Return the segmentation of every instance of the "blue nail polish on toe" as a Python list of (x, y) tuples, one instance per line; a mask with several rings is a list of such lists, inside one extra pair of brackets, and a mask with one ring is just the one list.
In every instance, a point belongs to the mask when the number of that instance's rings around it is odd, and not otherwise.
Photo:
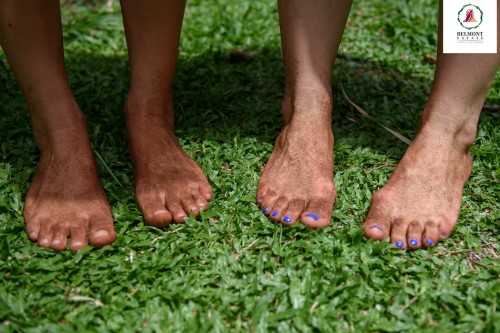
[(269, 209), (268, 207), (264, 207), (266, 208), (262, 209), (262, 212), (265, 213), (270, 210)]
[(370, 229), (376, 228), (377, 229), (381, 231), (383, 231), (382, 227), (381, 227), (377, 225), (373, 225), (375, 226), (371, 226)]
[(400, 241), (399, 241), (395, 243), (395, 246), (399, 248), (403, 248), (404, 247), (404, 243)]
[(432, 245), (434, 244), (432, 240), (431, 239), (427, 239), (426, 242), (427, 244)]
[(261, 201), (265, 198), (263, 197), (258, 197), (257, 200), (259, 201)]
[(273, 211), (271, 215), (273, 217), (275, 217), (279, 215), (280, 214), (276, 211)]
[(414, 239), (411, 239), (409, 243), (413, 246), (418, 246), (418, 241)]
[(304, 215), (307, 217), (310, 217), (314, 219), (316, 222), (319, 218), (319, 216), (313, 213), (309, 213)]
[(291, 223), (292, 221), (291, 217), (287, 216), (286, 215), (283, 219), (284, 222), (287, 223)]

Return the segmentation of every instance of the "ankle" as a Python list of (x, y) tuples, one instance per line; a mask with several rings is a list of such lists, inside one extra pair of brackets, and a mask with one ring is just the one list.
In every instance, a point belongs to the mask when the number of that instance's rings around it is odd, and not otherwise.
[(174, 128), (174, 118), (173, 99), (171, 94), (154, 95), (139, 93), (131, 91), (127, 97), (125, 105), (125, 114), (127, 123), (135, 123), (139, 121), (143, 121), (148, 119), (152, 119), (159, 124), (166, 125), (170, 128)]
[(285, 118), (285, 123), (292, 122), (304, 123), (315, 122), (328, 122), (329, 126), (331, 122), (331, 116), (333, 108), (333, 102), (331, 86), (319, 83), (307, 85), (302, 84), (295, 84), (293, 87), (285, 88), (285, 93), (282, 100), (282, 108)]
[(31, 119), (33, 132), (35, 140), (41, 152), (60, 146), (73, 143), (78, 144), (83, 141), (89, 141), (86, 118), (74, 100), (65, 100), (39, 106), (36, 111), (31, 111)]
[(431, 117), (427, 119), (423, 118), (420, 128), (417, 134), (417, 138), (428, 138), (435, 141), (443, 142), (443, 144), (450, 145), (455, 149), (463, 152), (468, 153), (471, 145), (474, 143), (477, 131), (476, 124), (469, 121), (462, 122), (446, 121), (442, 121), (445, 119), (434, 119)]

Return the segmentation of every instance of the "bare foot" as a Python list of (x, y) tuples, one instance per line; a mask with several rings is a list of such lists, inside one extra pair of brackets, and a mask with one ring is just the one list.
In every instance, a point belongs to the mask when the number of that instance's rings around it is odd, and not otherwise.
[(44, 142), (40, 146), (41, 155), (36, 175), (27, 193), (24, 212), (28, 234), (31, 240), (37, 241), (40, 246), (60, 251), (65, 249), (70, 237), (70, 249), (75, 251), (90, 244), (99, 247), (113, 243), (116, 237), (113, 225), (113, 220), (108, 202), (99, 180), (84, 118), (78, 109), (74, 114), (78, 115), (69, 127), (53, 131), (50, 137), (37, 135), (34, 123), (36, 142)]
[(274, 149), (269, 159), (259, 183), (257, 194), (257, 201), (265, 214), (275, 221), (290, 225), (300, 220), (303, 224), (314, 228), (323, 227), (329, 225), (336, 194), (333, 178), (333, 146), (334, 140), (331, 128), (331, 111), (332, 107), (331, 96), (310, 91), (306, 95), (307, 97), (294, 103), (286, 96), (283, 100), (283, 112), (285, 120), (284, 126), (275, 143)]
[(469, 145), (458, 144), (455, 139), (439, 133), (434, 134), (423, 129), (411, 145), (394, 171), (386, 186), (374, 194), (368, 216), (364, 224), (365, 232), (365, 237), (377, 240), (382, 240), (389, 236), (392, 244), (401, 249), (409, 248), (414, 249), (435, 246), (439, 240), (450, 236), (452, 229), (456, 225), (461, 204), (463, 187), (471, 172), (472, 160), (468, 151)]
[(205, 210), (212, 195), (212, 190), (200, 167), (183, 151), (173, 131), (173, 108), (165, 105), (170, 104), (129, 97), (125, 108), (130, 151), (136, 175), (136, 199), (147, 223), (159, 227), (165, 226), (172, 222), (183, 223), (185, 218), (189, 216), (191, 211), (196, 217), (201, 209)]

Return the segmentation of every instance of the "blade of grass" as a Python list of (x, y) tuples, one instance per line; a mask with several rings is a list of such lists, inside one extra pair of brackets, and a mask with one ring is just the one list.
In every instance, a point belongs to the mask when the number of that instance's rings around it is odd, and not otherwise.
[(123, 187), (121, 183), (118, 179), (114, 174), (105, 161), (98, 151), (95, 149), (93, 145), (92, 144), (92, 149), (94, 152), (98, 160), (102, 163), (104, 167), (112, 177), (117, 183), (120, 187)]
[(346, 93), (342, 82), (342, 81), (341, 77), (339, 81), (342, 93), (350, 105), (354, 107), (359, 113), (368, 119), (375, 122), (376, 123), (380, 126), (388, 131), (392, 134), (397, 138), (402, 141), (408, 145), (409, 145), (413, 142), (412, 141), (401, 134), (391, 129), (384, 125), (374, 117), (369, 114), (363, 109), (358, 105), (351, 100)]

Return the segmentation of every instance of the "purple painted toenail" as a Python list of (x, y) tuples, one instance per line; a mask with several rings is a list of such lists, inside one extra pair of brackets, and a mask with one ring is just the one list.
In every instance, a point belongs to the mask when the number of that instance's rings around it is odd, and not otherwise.
[(370, 229), (371, 229), (375, 228), (381, 231), (383, 231), (383, 228), (377, 225), (373, 225), (375, 226), (371, 226)]
[(268, 207), (264, 207), (266, 208), (262, 209), (262, 212), (265, 213), (270, 210), (269, 209)]
[(440, 233), (442, 234), (440, 234), (442, 238), (446, 238), (447, 236), (447, 234), (443, 232)]
[(400, 241), (399, 241), (395, 243), (395, 246), (399, 248), (403, 248), (404, 247), (404, 243)]
[(427, 244), (432, 245), (434, 244), (432, 240), (431, 239), (427, 239), (426, 242)]
[(316, 222), (319, 218), (319, 216), (313, 213), (309, 213), (304, 215), (307, 217), (310, 217), (314, 219)]
[(291, 217), (287, 216), (286, 215), (283, 219), (284, 222), (287, 223), (291, 223), (292, 221)]
[(273, 211), (271, 215), (273, 217), (275, 217), (279, 215), (280, 214), (276, 211)]
[(414, 239), (411, 239), (409, 243), (413, 246), (418, 246), (418, 241)]
[(263, 197), (258, 197), (257, 199), (258, 201), (262, 201), (265, 197), (261, 196)]

